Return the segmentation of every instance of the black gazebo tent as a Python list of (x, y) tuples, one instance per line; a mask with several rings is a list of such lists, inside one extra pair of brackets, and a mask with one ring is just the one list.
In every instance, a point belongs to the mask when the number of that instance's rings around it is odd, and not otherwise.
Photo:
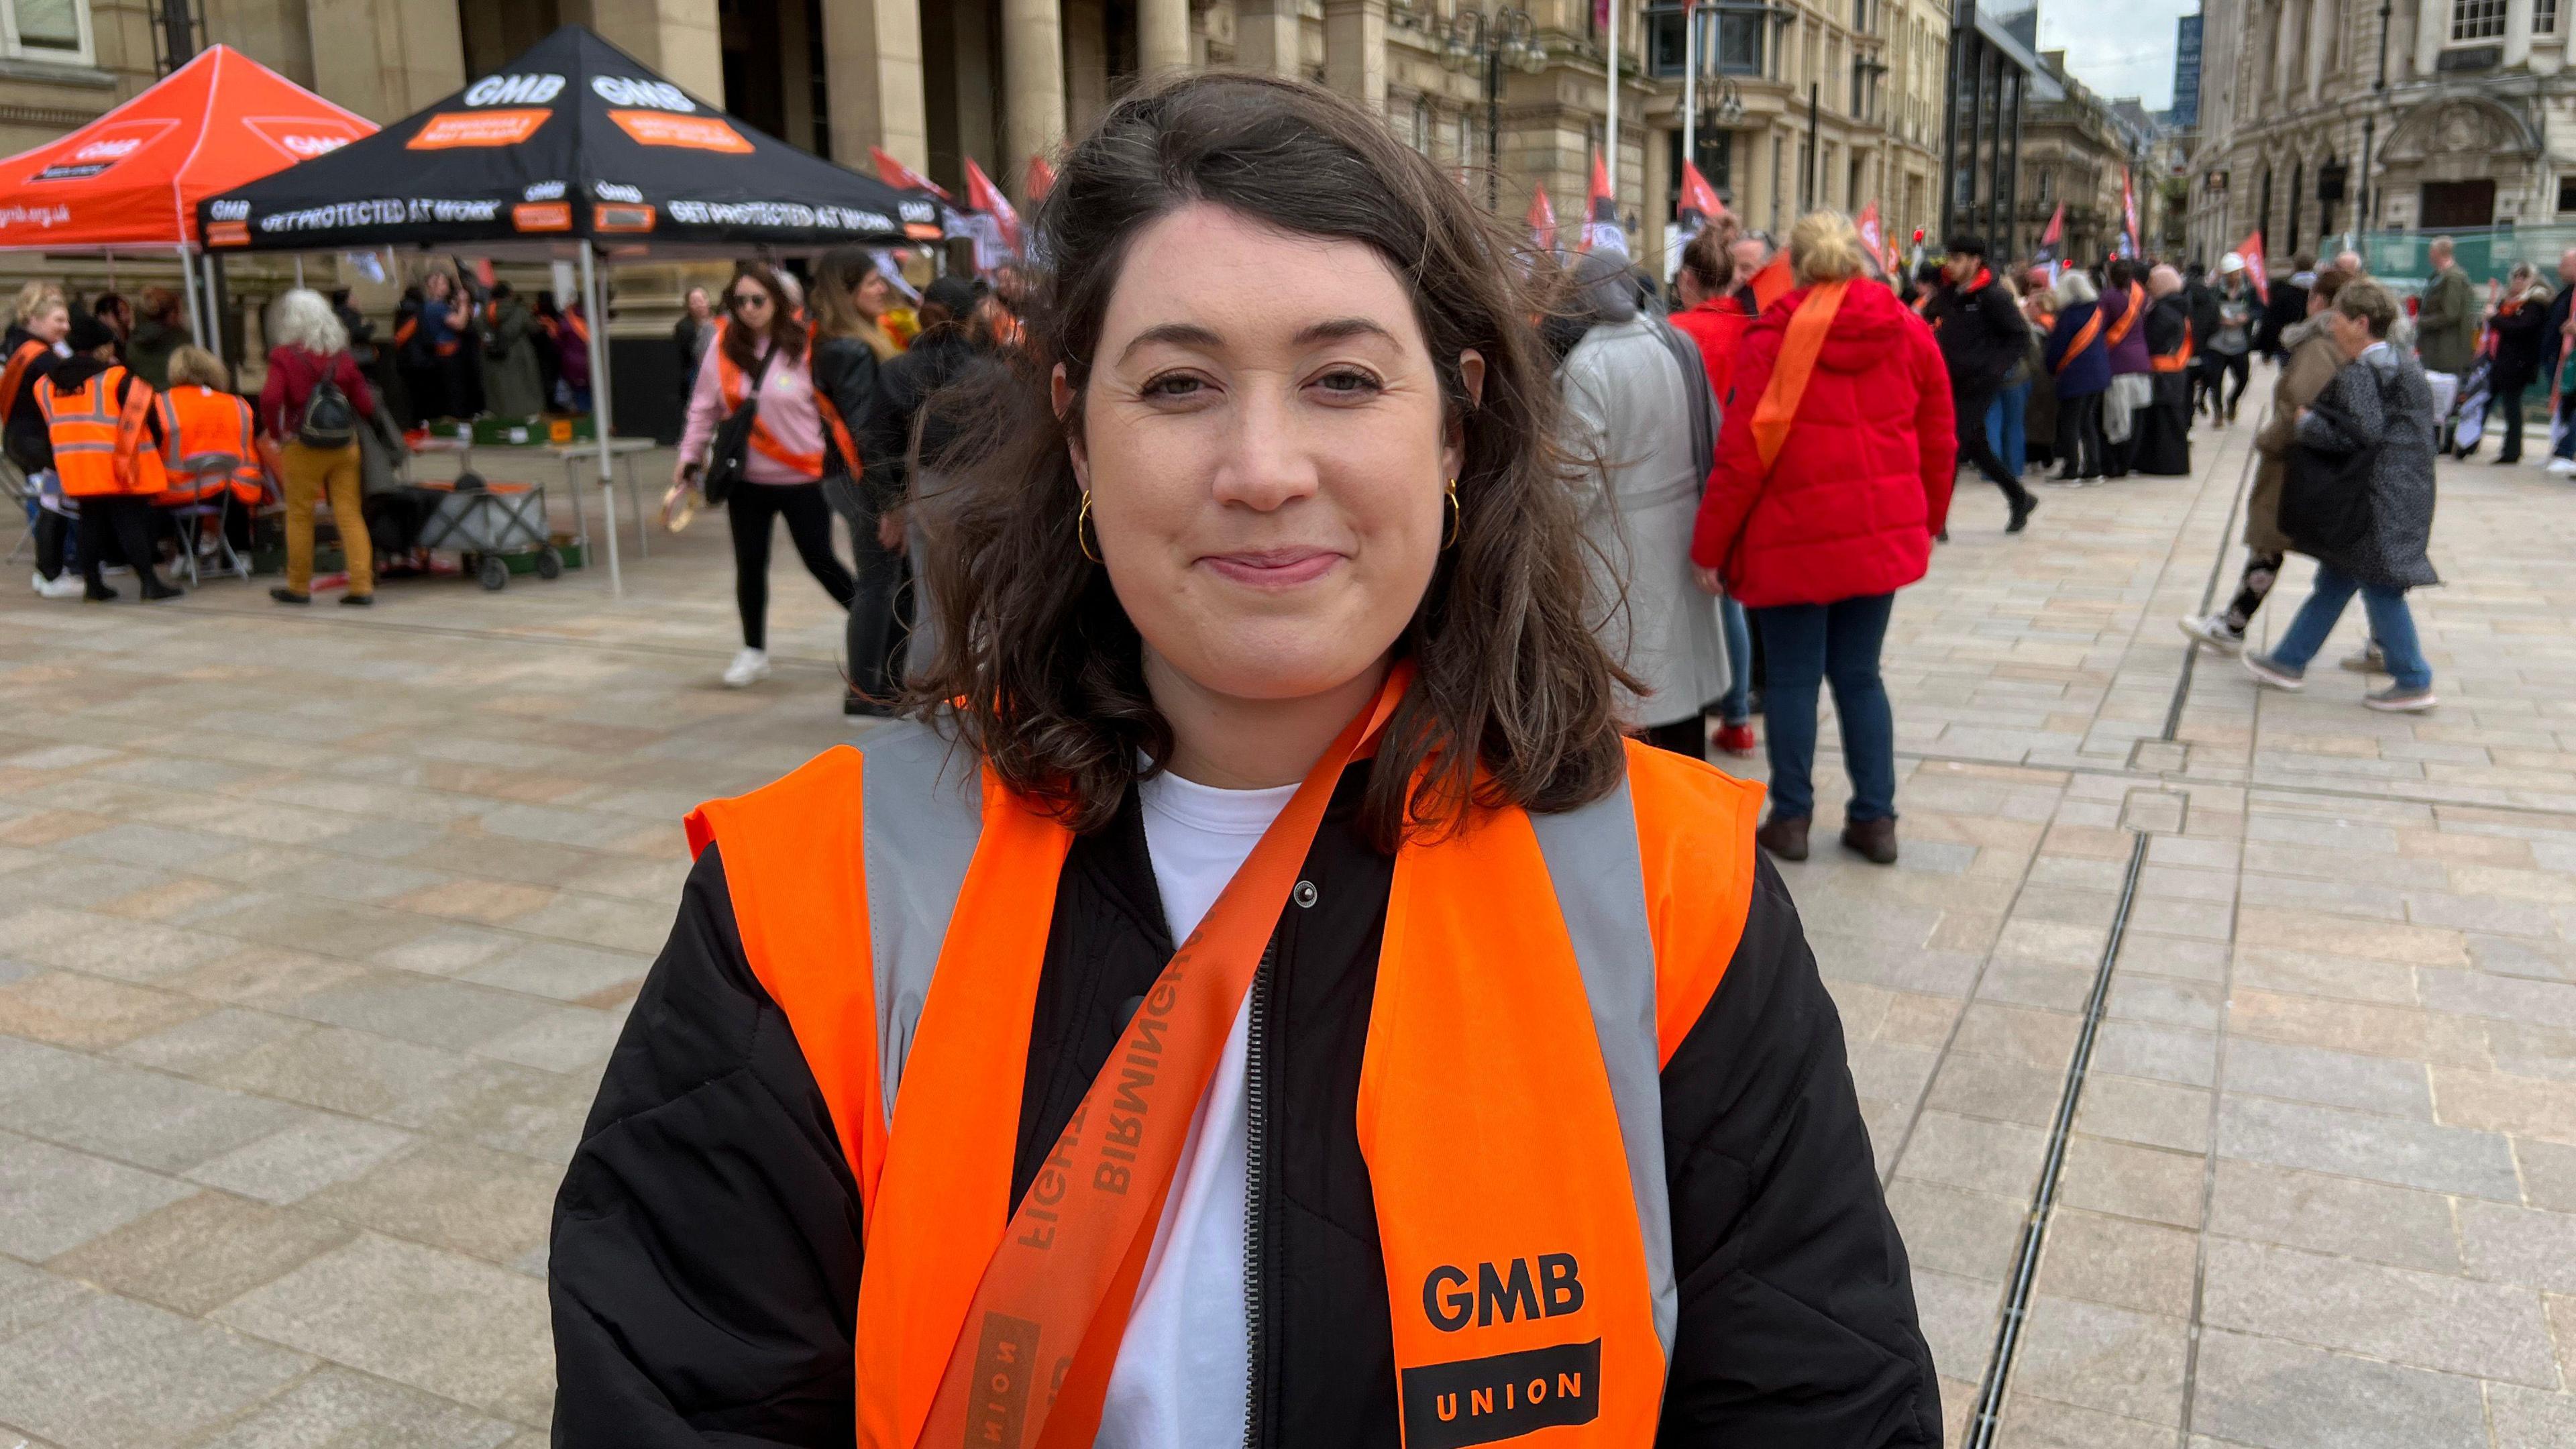
[[(210, 260), (230, 251), (468, 248), (492, 254), (579, 259), (591, 349), (603, 492), (610, 477), (609, 381), (595, 260), (936, 241), (944, 230), (937, 200), (841, 167), (768, 136), (681, 90), (581, 25), (567, 25), (461, 91), (360, 141), (200, 202), (199, 221)], [(607, 544), (613, 585), (617, 579), (613, 494)]]

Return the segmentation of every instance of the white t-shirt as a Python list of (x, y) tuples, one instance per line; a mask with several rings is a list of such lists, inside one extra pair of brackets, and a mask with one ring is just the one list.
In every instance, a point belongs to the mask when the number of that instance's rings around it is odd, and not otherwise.
[[(1245, 1267), (1247, 1168), (1245, 1091), (1249, 993), (1194, 1116), (1106, 1393), (1096, 1449), (1203, 1449), (1242, 1442), (1246, 1426), (1249, 1338)], [(1148, 851), (1173, 940), (1187, 938), (1297, 789), (1219, 790), (1164, 773), (1139, 786)]]

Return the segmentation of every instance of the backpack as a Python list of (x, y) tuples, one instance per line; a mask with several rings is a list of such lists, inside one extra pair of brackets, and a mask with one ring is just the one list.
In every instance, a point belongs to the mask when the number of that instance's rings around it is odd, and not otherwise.
[(296, 441), (309, 448), (320, 450), (334, 450), (350, 446), (356, 439), (356, 414), (351, 402), (326, 371), (316, 382), (309, 394), (297, 425)]

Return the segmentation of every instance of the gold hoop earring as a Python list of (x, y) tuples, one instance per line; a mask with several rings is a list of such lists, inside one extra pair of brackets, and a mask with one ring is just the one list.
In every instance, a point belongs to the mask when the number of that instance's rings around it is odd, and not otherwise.
[(1095, 549), (1091, 540), (1085, 537), (1085, 525), (1090, 519), (1092, 500), (1091, 490), (1085, 489), (1082, 494), (1076, 525), (1077, 545), (1085, 558), (1096, 564), (1105, 562)]
[(1454, 476), (1446, 486), (1445, 495), (1448, 508), (1450, 526), (1440, 548), (1445, 551), (1455, 545), (1463, 522), (1461, 505), (1457, 491), (1457, 481)]

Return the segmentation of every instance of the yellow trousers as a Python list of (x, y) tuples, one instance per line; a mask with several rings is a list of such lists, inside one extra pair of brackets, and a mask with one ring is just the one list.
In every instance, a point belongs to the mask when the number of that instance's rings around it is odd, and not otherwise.
[(340, 533), (347, 566), (348, 592), (355, 596), (371, 596), (374, 584), (371, 543), (362, 512), (360, 448), (355, 441), (339, 449), (321, 450), (290, 441), (281, 449), (287, 544), (286, 587), (297, 594), (308, 593), (313, 570), (314, 520), (315, 507), (327, 497)]

